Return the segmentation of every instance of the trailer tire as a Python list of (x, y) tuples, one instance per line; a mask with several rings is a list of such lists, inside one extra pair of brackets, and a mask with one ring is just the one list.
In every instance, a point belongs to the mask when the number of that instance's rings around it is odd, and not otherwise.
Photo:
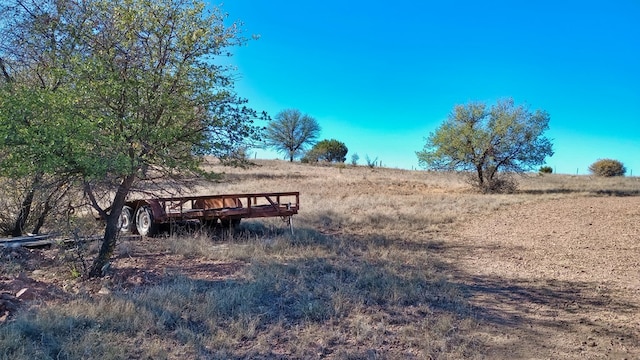
[(148, 206), (143, 206), (137, 209), (135, 219), (135, 223), (138, 234), (142, 236), (152, 236), (156, 234), (158, 230), (158, 224), (155, 224), (153, 220), (153, 216), (151, 208)]
[(133, 229), (133, 227), (132, 208), (128, 206), (123, 206), (122, 211), (119, 221), (120, 227), (120, 231), (123, 233), (130, 233)]

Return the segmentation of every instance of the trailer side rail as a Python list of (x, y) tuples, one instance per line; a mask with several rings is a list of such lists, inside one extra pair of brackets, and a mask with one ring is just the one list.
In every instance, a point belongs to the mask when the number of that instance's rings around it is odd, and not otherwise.
[[(279, 192), (275, 193), (230, 194), (161, 198), (144, 200), (153, 211), (153, 221), (160, 224), (175, 221), (183, 221), (196, 219), (201, 220), (254, 218), (273, 217), (289, 217), (297, 213), (300, 207), (299, 200), (299, 192)], [(205, 205), (214, 203), (220, 206), (210, 205)], [(141, 206), (137, 203), (136, 208)]]

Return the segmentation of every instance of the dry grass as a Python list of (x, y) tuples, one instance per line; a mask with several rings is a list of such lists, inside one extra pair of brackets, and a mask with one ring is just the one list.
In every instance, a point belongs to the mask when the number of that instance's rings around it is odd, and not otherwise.
[[(244, 222), (237, 231), (211, 233), (200, 231), (142, 242), (121, 241), (112, 274), (100, 282), (78, 281), (66, 274), (51, 281), (67, 284), (65, 295), (48, 302), (33, 301), (0, 327), (0, 359), (152, 358), (156, 359), (201, 358), (209, 359), (274, 358), (391, 359), (399, 358), (432, 359), (482, 358), (486, 345), (475, 335), (480, 323), (464, 289), (453, 279), (437, 249), (442, 245), (439, 236), (469, 219), (515, 204), (540, 201), (544, 199), (610, 194), (637, 195), (640, 183), (637, 178), (612, 179), (550, 175), (521, 178), (521, 191), (511, 195), (482, 195), (471, 192), (459, 175), (362, 167), (321, 167), (275, 161), (259, 161), (259, 166), (243, 170), (211, 165), (213, 169), (226, 174), (223, 180), (213, 185), (203, 185), (192, 192), (212, 194), (254, 192), (301, 191), (301, 212), (294, 220), (295, 232), (292, 236), (278, 218)], [(4, 262), (1, 275), (7, 279), (40, 268), (60, 268), (57, 262), (25, 263), (19, 259)], [(138, 284), (131, 279), (145, 277), (149, 279)], [(95, 293), (100, 288), (109, 289), (104, 295)]]

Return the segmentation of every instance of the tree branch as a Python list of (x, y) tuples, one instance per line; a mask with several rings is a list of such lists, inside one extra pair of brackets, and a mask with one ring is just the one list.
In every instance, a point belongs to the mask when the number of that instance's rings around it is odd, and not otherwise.
[(108, 215), (104, 209), (99, 205), (92, 190), (91, 185), (86, 180), (84, 183), (84, 191), (85, 193), (88, 197), (90, 201), (93, 208), (98, 212), (100, 217), (104, 219), (106, 219)]

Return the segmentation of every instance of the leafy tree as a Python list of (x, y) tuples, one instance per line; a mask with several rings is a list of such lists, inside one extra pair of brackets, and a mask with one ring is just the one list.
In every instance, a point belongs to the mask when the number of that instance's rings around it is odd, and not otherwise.
[(311, 116), (302, 113), (296, 109), (286, 109), (277, 114), (267, 127), (264, 135), (265, 139), (265, 144), (279, 152), (285, 152), (289, 158), (290, 162), (293, 162), (294, 158), (304, 153), (307, 146), (312, 144), (318, 136), (320, 131), (320, 127), (317, 121)]
[(320, 161), (333, 162), (345, 162), (348, 149), (344, 143), (334, 139), (329, 140), (323, 140), (315, 144), (305, 155), (302, 161), (309, 162), (316, 162)]
[(589, 171), (593, 174), (597, 176), (607, 177), (620, 176), (624, 176), (626, 172), (626, 169), (622, 162), (612, 159), (600, 159), (595, 162), (589, 166)]
[[(3, 119), (14, 126), (26, 150), (33, 152), (36, 166), (46, 158), (44, 152), (52, 150), (55, 160), (45, 169), (77, 178), (93, 208), (107, 221), (101, 249), (89, 272), (89, 276), (100, 276), (115, 248), (122, 208), (129, 193), (135, 190), (150, 191), (157, 189), (169, 190), (188, 175), (201, 175), (202, 155), (212, 154), (229, 163), (243, 160), (233, 158), (249, 142), (258, 141), (259, 129), (252, 124), (257, 113), (245, 106), (245, 100), (238, 98), (233, 91), (233, 79), (228, 69), (216, 64), (217, 57), (229, 55), (225, 49), (244, 42), (236, 24), (225, 25), (226, 16), (217, 7), (207, 14), (205, 3), (196, 0), (87, 0), (80, 2), (69, 0), (47, 0), (46, 4), (24, 3), (11, 9), (26, 19), (21, 25), (29, 36), (38, 37), (38, 27), (54, 26), (56, 33), (48, 40), (68, 42), (74, 44), (59, 53), (64, 56), (64, 64), (45, 69), (47, 74), (59, 75), (61, 79), (55, 92), (48, 91), (61, 116), (38, 117), (42, 123), (30, 132), (20, 117), (13, 114)], [(49, 139), (36, 146), (30, 141), (39, 138)], [(35, 112), (36, 106), (27, 104), (27, 110)], [(34, 9), (44, 13), (33, 17)], [(67, 135), (59, 140), (58, 132)], [(19, 48), (22, 43), (16, 42), (13, 46)]]
[(544, 163), (546, 157), (553, 155), (552, 145), (550, 140), (542, 135), (548, 128), (549, 116), (545, 111), (537, 110), (533, 113), (525, 106), (515, 106), (512, 98), (499, 101), (489, 109), (482, 103), (471, 103), (455, 106), (448, 118), (436, 131), (430, 134), (422, 151), (417, 152), (420, 165), (430, 169), (450, 171), (470, 171), (473, 184), (483, 191), (499, 191), (511, 186), (506, 179), (499, 176), (499, 172), (521, 172), (529, 170)]
[(49, 212), (55, 209), (55, 205), (71, 187), (70, 177), (61, 167), (60, 152), (70, 146), (68, 133), (73, 133), (81, 125), (71, 111), (75, 105), (65, 87), (65, 69), (69, 62), (69, 50), (76, 43), (70, 38), (61, 34), (71, 26), (70, 19), (56, 12), (59, 7), (64, 5), (64, 1), (52, 2), (29, 0), (4, 1), (0, 7), (0, 16), (4, 19), (0, 24), (0, 71), (0, 139), (0, 176), (11, 179), (13, 183), (20, 184), (18, 194), (22, 198), (16, 212), (13, 225), (4, 230), (16, 237), (22, 234), (34, 208), (41, 210), (33, 225), (33, 232), (38, 232)]

